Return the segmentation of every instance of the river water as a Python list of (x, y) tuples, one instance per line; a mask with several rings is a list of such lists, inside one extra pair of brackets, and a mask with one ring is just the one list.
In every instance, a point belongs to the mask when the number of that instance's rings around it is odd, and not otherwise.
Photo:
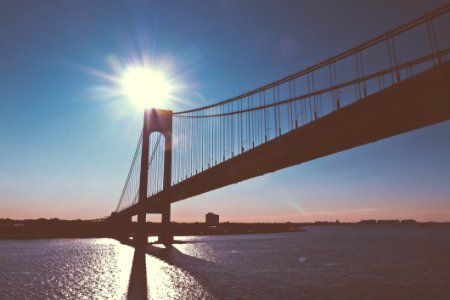
[(138, 250), (111, 239), (74, 239), (6, 240), (0, 241), (0, 299), (127, 299), (149, 298), (154, 299), (450, 299), (450, 226), (435, 226), (428, 228), (412, 226), (318, 226), (306, 228), (305, 232), (272, 234), (216, 236), (200, 237), (179, 237), (187, 243), (166, 247), (153, 245)]

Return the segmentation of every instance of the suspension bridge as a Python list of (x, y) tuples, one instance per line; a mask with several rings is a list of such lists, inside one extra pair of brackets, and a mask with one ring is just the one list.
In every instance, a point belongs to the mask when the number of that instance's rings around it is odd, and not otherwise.
[[(180, 112), (151, 109), (145, 110), (143, 128), (139, 138), (128, 175), (115, 211), (107, 219), (116, 237), (126, 238), (133, 234), (137, 240), (147, 240), (145, 226), (147, 213), (162, 214), (162, 223), (159, 241), (163, 243), (171, 243), (173, 238), (170, 228), (170, 212), (172, 203), (248, 179), (288, 167), (450, 119), (450, 8), (449, 4), (339, 54), (291, 75), (235, 97), (211, 105)], [(133, 216), (137, 216), (137, 226), (131, 226)]]

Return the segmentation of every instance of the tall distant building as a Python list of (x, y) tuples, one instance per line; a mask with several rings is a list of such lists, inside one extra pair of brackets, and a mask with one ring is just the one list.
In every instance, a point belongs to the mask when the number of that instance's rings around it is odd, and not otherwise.
[(206, 214), (205, 219), (206, 219), (205, 221), (207, 225), (211, 225), (214, 226), (219, 224), (219, 215), (217, 215), (213, 213), (210, 212)]

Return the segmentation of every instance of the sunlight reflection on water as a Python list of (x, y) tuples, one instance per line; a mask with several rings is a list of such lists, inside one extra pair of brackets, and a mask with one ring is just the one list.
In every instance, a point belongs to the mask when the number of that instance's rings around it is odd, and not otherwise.
[[(176, 265), (183, 252), (194, 254), (198, 257), (202, 257), (201, 251), (185, 245), (189, 251), (179, 250), (175, 247), (168, 252), (163, 246), (159, 248), (152, 246), (161, 252), (156, 257), (145, 252), (142, 253), (142, 260), (137, 259), (137, 269), (133, 269), (133, 262), (136, 257), (135, 249), (111, 239), (64, 239), (56, 240), (0, 241), (0, 299), (125, 299), (130, 292), (129, 287), (141, 280), (147, 285), (147, 298), (156, 299), (210, 299), (214, 298), (192, 274)], [(145, 268), (146, 276), (140, 271), (139, 267)], [(138, 294), (143, 288), (137, 283)], [(137, 294), (130, 294), (131, 299)]]
[(84, 297), (97, 299), (101, 298), (118, 299), (126, 297), (132, 259), (134, 250), (111, 239), (81, 239), (73, 240), (67, 239), (53, 240), (5, 241), (0, 241), (0, 291), (1, 299), (28, 299), (33, 298), (62, 299), (72, 299)]

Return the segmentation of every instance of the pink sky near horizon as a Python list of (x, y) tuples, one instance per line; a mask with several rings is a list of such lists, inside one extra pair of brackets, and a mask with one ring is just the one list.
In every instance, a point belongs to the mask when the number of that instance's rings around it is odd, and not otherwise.
[[(405, 208), (397, 210), (393, 210), (373, 208), (362, 208), (342, 210), (300, 211), (296, 212), (288, 211), (278, 213), (254, 214), (237, 213), (233, 211), (222, 212), (218, 210), (210, 209), (187, 212), (184, 210), (179, 210), (176, 204), (172, 206), (172, 221), (179, 222), (204, 222), (205, 214), (210, 211), (219, 214), (221, 222), (268, 222), (307, 222), (324, 221), (357, 222), (364, 219), (413, 219), (423, 222), (431, 221), (440, 222), (450, 222), (450, 209), (446, 208), (442, 209), (437, 208), (425, 210), (418, 208), (417, 209)], [(78, 219), (84, 215), (87, 217), (80, 219), (95, 219), (100, 216), (95, 213), (89, 213), (81, 209), (68, 212), (65, 208), (59, 211), (53, 210), (44, 210), (16, 211), (12, 209), (9, 211), (2, 211), (2, 218), (20, 219), (55, 218), (71, 220)], [(148, 216), (148, 220), (159, 221), (160, 215)]]

